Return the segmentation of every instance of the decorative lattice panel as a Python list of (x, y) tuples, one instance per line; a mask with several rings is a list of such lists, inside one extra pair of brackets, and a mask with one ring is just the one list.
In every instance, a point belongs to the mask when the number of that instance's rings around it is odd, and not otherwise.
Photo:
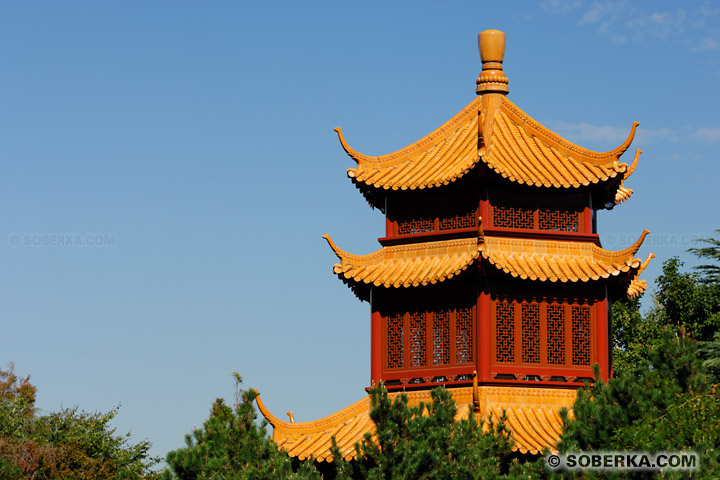
[(574, 365), (585, 366), (590, 366), (590, 308), (587, 306), (572, 306), (572, 359)]
[(579, 216), (577, 212), (565, 210), (549, 209), (540, 209), (538, 215), (539, 216), (538, 221), (539, 229), (543, 230), (572, 232), (579, 232)]
[(540, 306), (536, 304), (522, 304), (522, 363), (540, 363)]
[(497, 302), (496, 305), (496, 361), (512, 363), (515, 359), (514, 350), (515, 346), (514, 321), (514, 311), (513, 304), (506, 302)]
[(460, 364), (467, 363), (472, 363), (474, 357), (473, 352), (474, 348), (473, 335), (473, 310), (469, 308), (457, 310), (456, 319), (456, 363)]
[(560, 305), (551, 305), (547, 306), (547, 363), (553, 365), (565, 365), (565, 307)]
[(398, 221), (397, 226), (398, 234), (402, 235), (406, 234), (423, 233), (435, 231), (435, 218), (417, 218), (419, 219), (414, 219)]
[(474, 210), (464, 214), (447, 217), (439, 219), (438, 226), (439, 224), (439, 230), (446, 230), (466, 228), (476, 227), (476, 213)]
[(418, 367), (425, 366), (427, 361), (426, 348), (427, 343), (426, 330), (426, 321), (424, 313), (416, 313), (409, 314), (409, 359), (410, 367)]
[(386, 359), (387, 363), (386, 367), (389, 369), (402, 368), (404, 365), (404, 334), (403, 315), (395, 315), (386, 318), (386, 323), (387, 355)]
[(433, 320), (432, 355), (432, 361), (433, 365), (446, 365), (450, 363), (450, 312), (446, 311), (435, 312)]
[(499, 206), (493, 207), (493, 225), (496, 227), (500, 227), (526, 229), (534, 229), (534, 210), (530, 208)]

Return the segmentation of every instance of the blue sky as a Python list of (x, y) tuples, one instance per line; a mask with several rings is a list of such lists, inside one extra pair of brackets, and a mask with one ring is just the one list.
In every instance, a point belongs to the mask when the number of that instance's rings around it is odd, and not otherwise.
[(579, 145), (604, 152), (622, 143), (634, 120), (642, 123), (631, 150), (644, 149), (638, 169), (626, 186), (636, 190), (632, 200), (598, 217), (604, 247), (618, 250), (634, 242), (644, 227), (652, 230), (639, 256), (658, 255), (644, 277), (652, 284), (663, 261), (675, 254), (694, 264), (685, 251), (693, 238), (710, 236), (720, 223), (716, 197), (720, 140), (720, 4), (708, 2), (553, 1), (530, 3), (441, 1), (353, 2), (22, 2), (0, 6), (0, 259), (1, 365), (11, 361), (39, 387), (38, 406), (46, 411), (74, 405), (90, 411), (122, 406), (114, 425), (137, 440), (150, 439), (158, 456), (183, 445), (183, 435), (203, 422), (215, 397), (232, 398), (232, 371), (238, 371), (279, 417), (292, 409), (298, 422), (324, 417), (361, 398), (369, 381), (369, 310), (331, 273), (335, 257), (320, 236), (329, 232), (340, 247), (358, 255), (375, 251), (385, 223), (380, 212), (371, 210), (344, 173), (353, 163), (343, 152), (332, 129), (340, 125), (352, 147), (371, 156), (395, 151), (434, 130), (473, 99), (480, 67), (476, 34), (491, 27), (507, 32), (505, 70), (510, 80), (510, 99), (540, 122)]

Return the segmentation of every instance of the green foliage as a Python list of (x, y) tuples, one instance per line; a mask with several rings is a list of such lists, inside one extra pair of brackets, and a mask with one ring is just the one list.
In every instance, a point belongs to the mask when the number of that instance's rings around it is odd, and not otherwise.
[[(648, 451), (689, 450), (699, 452), (703, 469), (692, 478), (720, 478), (720, 397), (708, 382), (701, 365), (696, 342), (684, 334), (677, 335), (668, 328), (662, 332), (659, 348), (653, 350), (648, 361), (633, 371), (626, 371), (605, 383), (599, 380), (593, 385), (580, 390), (573, 408), (573, 417), (564, 416), (565, 426), (559, 447), (560, 451), (597, 450)], [(584, 478), (605, 478), (585, 471)], [(681, 475), (669, 474), (665, 478), (686, 478)], [(632, 478), (631, 474), (617, 474), (618, 478)]]
[(30, 376), (22, 378), (17, 376), (14, 371), (14, 363), (9, 363), (7, 370), (0, 369), (0, 438), (4, 439), (9, 437), (18, 438), (27, 430), (35, 415), (35, 403), (36, 387), (29, 383)]
[(36, 388), (29, 383), (29, 377), (21, 378), (15, 375), (12, 363), (6, 371), (0, 370), (0, 478), (9, 480), (32, 479), (75, 479), (80, 480), (157, 478), (150, 468), (158, 461), (148, 456), (149, 442), (145, 441), (135, 445), (130, 443), (129, 436), (117, 436), (110, 424), (118, 410), (105, 413), (91, 413), (79, 412), (77, 408), (67, 409), (45, 415), (37, 415), (34, 408)]
[(236, 403), (234, 409), (226, 405), (223, 399), (217, 399), (212, 406), (210, 416), (201, 429), (197, 429), (186, 436), (186, 447), (168, 453), (167, 460), (171, 470), (164, 473), (164, 479), (195, 480), (286, 479), (320, 479), (311, 462), (304, 462), (299, 464), (297, 471), (293, 472), (293, 463), (266, 435), (267, 420), (258, 425), (254, 402), (258, 394), (255, 390), (239, 390), (242, 379), (238, 374), (234, 373), (236, 385)]
[(715, 384), (720, 384), (720, 332), (717, 332), (714, 337), (713, 341), (701, 342), (700, 352), (703, 359), (703, 366), (708, 376), (710, 383)]
[(633, 300), (621, 300), (613, 302), (612, 309), (614, 346), (613, 355), (613, 367), (615, 375), (631, 370), (648, 358), (659, 339), (663, 327), (656, 309), (643, 318), (640, 312), (640, 302), (638, 298)]
[(695, 273), (681, 272), (682, 263), (676, 258), (671, 258), (663, 264), (663, 273), (656, 281), (658, 288), (653, 299), (655, 305), (644, 317), (640, 312), (640, 300), (624, 301), (617, 301), (613, 303), (614, 367), (615, 374), (619, 374), (643, 365), (660, 343), (663, 330), (668, 328), (678, 331), (683, 328), (692, 338), (702, 341), (711, 341), (720, 329), (720, 283), (712, 281)]
[(679, 268), (683, 264), (676, 258), (672, 258), (663, 264), (663, 274), (656, 280), (659, 288), (656, 296), (658, 303), (661, 308), (663, 323), (677, 328), (684, 327), (693, 339), (708, 341), (712, 339), (714, 335), (720, 328), (720, 283), (702, 282), (696, 274), (679, 272)]
[(348, 462), (343, 460), (338, 448), (333, 443), (333, 451), (338, 473), (337, 479), (474, 479), (539, 478), (543, 468), (538, 464), (521, 465), (512, 461), (512, 442), (504, 418), (482, 422), (471, 416), (467, 419), (455, 421), (457, 409), (450, 392), (443, 388), (436, 388), (431, 393), (433, 402), (428, 405), (408, 406), (408, 397), (404, 394), (397, 396), (394, 402), (390, 400), (386, 389), (381, 385), (370, 390), (372, 409), (370, 415), (376, 426), (377, 431), (374, 437), (368, 434), (360, 443), (356, 444), (357, 460)]
[[(701, 258), (708, 259), (718, 263), (720, 263), (720, 239), (714, 238), (704, 238), (697, 241), (708, 244), (710, 245), (708, 247), (692, 248), (688, 250)], [(720, 283), (720, 265), (710, 264), (706, 264), (694, 268), (700, 271), (703, 280), (709, 283)], [(720, 229), (714, 231), (720, 235)]]

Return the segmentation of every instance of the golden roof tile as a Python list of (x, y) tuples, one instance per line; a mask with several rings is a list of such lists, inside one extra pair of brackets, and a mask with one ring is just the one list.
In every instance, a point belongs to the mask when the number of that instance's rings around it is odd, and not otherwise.
[(371, 254), (362, 256), (349, 254), (337, 247), (328, 235), (323, 235), (342, 263), (334, 264), (334, 272), (343, 280), (371, 285), (397, 288), (433, 284), (449, 279), (467, 269), (479, 256), (478, 238), (461, 239), (401, 245), (383, 248)]
[[(497, 420), (504, 410), (514, 443), (513, 450), (523, 453), (539, 454), (545, 447), (553, 449), (560, 437), (562, 424), (559, 414), (560, 409), (572, 407), (576, 394), (575, 390), (540, 388), (480, 386), (478, 390), (479, 396), (478, 402), (479, 408), (474, 415), (479, 419), (487, 419), (490, 414)], [(338, 412), (323, 419), (311, 422), (291, 423), (280, 420), (272, 415), (258, 396), (257, 401), (260, 411), (273, 427), (273, 441), (291, 456), (304, 460), (311, 457), (318, 461), (332, 461), (330, 450), (333, 435), (344, 458), (348, 461), (356, 456), (355, 443), (361, 441), (366, 433), (374, 436), (375, 426), (369, 416), (370, 408), (370, 398), (366, 397)], [(467, 417), (473, 408), (473, 394), (472, 387), (450, 389), (458, 408), (456, 415), (457, 420)], [(406, 393), (409, 406), (415, 406), (422, 402), (429, 405), (432, 401), (429, 389)], [(390, 398), (394, 399), (399, 393), (389, 393)]]
[(620, 251), (609, 251), (588, 242), (569, 242), (497, 237), (485, 237), (481, 252), (482, 256), (499, 270), (518, 278), (541, 281), (560, 282), (585, 282), (598, 280), (640, 269), (642, 260), (634, 257), (649, 231), (645, 229), (640, 238), (632, 246)]
[(383, 248), (373, 253), (361, 256), (348, 253), (337, 247), (328, 235), (323, 235), (341, 262), (334, 265), (333, 270), (344, 282), (356, 285), (369, 285), (398, 288), (434, 284), (445, 281), (462, 272), (477, 261), (481, 256), (496, 268), (510, 275), (524, 280), (558, 282), (586, 282), (620, 276), (629, 273), (636, 282), (634, 289), (640, 288), (642, 281), (637, 280), (637, 272), (642, 271), (641, 262), (635, 255), (649, 231), (645, 229), (639, 239), (632, 246), (620, 251), (609, 251), (588, 242), (576, 242), (483, 236), (470, 238), (400, 245)]
[(360, 154), (348, 145), (339, 127), (335, 129), (343, 148), (358, 164), (357, 168), (348, 168), (348, 175), (354, 182), (376, 188), (399, 190), (414, 189), (440, 186), (449, 184), (470, 171), (478, 162), (478, 112), (482, 99), (478, 97), (457, 114), (440, 127), (420, 140), (394, 153), (373, 157)]
[(616, 188), (615, 203), (622, 203), (633, 193), (621, 184), (635, 169), (640, 151), (639, 150), (631, 166), (619, 162), (619, 158), (629, 147), (634, 137), (638, 123), (633, 123), (629, 136), (619, 147), (607, 152), (597, 152), (585, 149), (562, 138), (537, 122), (504, 96), (486, 95), (479, 96), (439, 128), (416, 142), (391, 154), (372, 157), (359, 153), (348, 145), (340, 129), (336, 127), (342, 147), (357, 163), (357, 167), (348, 169), (348, 176), (367, 194), (368, 190), (411, 190), (438, 187), (455, 181), (467, 174), (481, 161), (502, 177), (519, 184), (550, 188), (577, 188), (616, 180), (609, 188)]
[[(491, 120), (485, 120), (483, 138), (487, 140), (481, 152), (483, 162), (501, 176), (516, 183), (541, 187), (574, 188), (607, 181), (618, 176), (622, 179), (628, 168), (627, 164), (619, 162), (619, 158), (629, 147), (639, 124), (634, 122), (627, 140), (616, 149), (603, 153), (587, 150), (562, 138), (537, 122), (505, 97), (499, 97), (500, 108), (490, 108), (486, 114)], [(497, 104), (498, 100), (493, 99), (490, 103)]]

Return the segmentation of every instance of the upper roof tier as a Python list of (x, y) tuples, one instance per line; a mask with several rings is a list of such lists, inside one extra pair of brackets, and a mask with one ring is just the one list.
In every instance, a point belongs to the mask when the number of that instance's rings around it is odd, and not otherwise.
[(414, 190), (440, 187), (456, 181), (469, 173), (480, 163), (484, 163), (492, 171), (514, 183), (539, 187), (574, 189), (596, 185), (607, 191), (609, 206), (621, 203), (631, 196), (632, 190), (625, 188), (623, 182), (633, 171), (637, 161), (637, 154), (632, 166), (619, 162), (620, 157), (629, 148), (639, 123), (633, 123), (628, 138), (618, 147), (607, 152), (595, 152), (579, 146), (561, 137), (537, 122), (504, 96), (508, 91), (508, 81), (502, 70), (504, 51), (504, 34), (496, 31), (487, 31), (481, 34), (480, 42), (483, 71), (477, 81), (479, 96), (439, 128), (412, 144), (393, 153), (377, 156), (368, 156), (358, 152), (348, 145), (340, 128), (336, 128), (342, 147), (357, 163), (357, 167), (348, 169), (348, 175), (363, 193), (372, 205), (383, 208), (383, 191)]
[(482, 96), (476, 98), (466, 107), (439, 128), (418, 141), (394, 153), (373, 157), (361, 154), (348, 145), (340, 128), (336, 128), (342, 147), (357, 163), (357, 167), (348, 169), (348, 175), (363, 192), (371, 203), (379, 203), (378, 190), (413, 190), (439, 187), (450, 184), (464, 176), (481, 162), (502, 177), (518, 184), (549, 188), (562, 188), (571, 189), (606, 183), (614, 194), (615, 204), (619, 204), (633, 193), (621, 183), (634, 171), (640, 150), (631, 166), (618, 161), (632, 142), (638, 123), (633, 123), (628, 137), (619, 147), (607, 152), (597, 152), (585, 149), (566, 140), (541, 125), (505, 97), (489, 98)]

